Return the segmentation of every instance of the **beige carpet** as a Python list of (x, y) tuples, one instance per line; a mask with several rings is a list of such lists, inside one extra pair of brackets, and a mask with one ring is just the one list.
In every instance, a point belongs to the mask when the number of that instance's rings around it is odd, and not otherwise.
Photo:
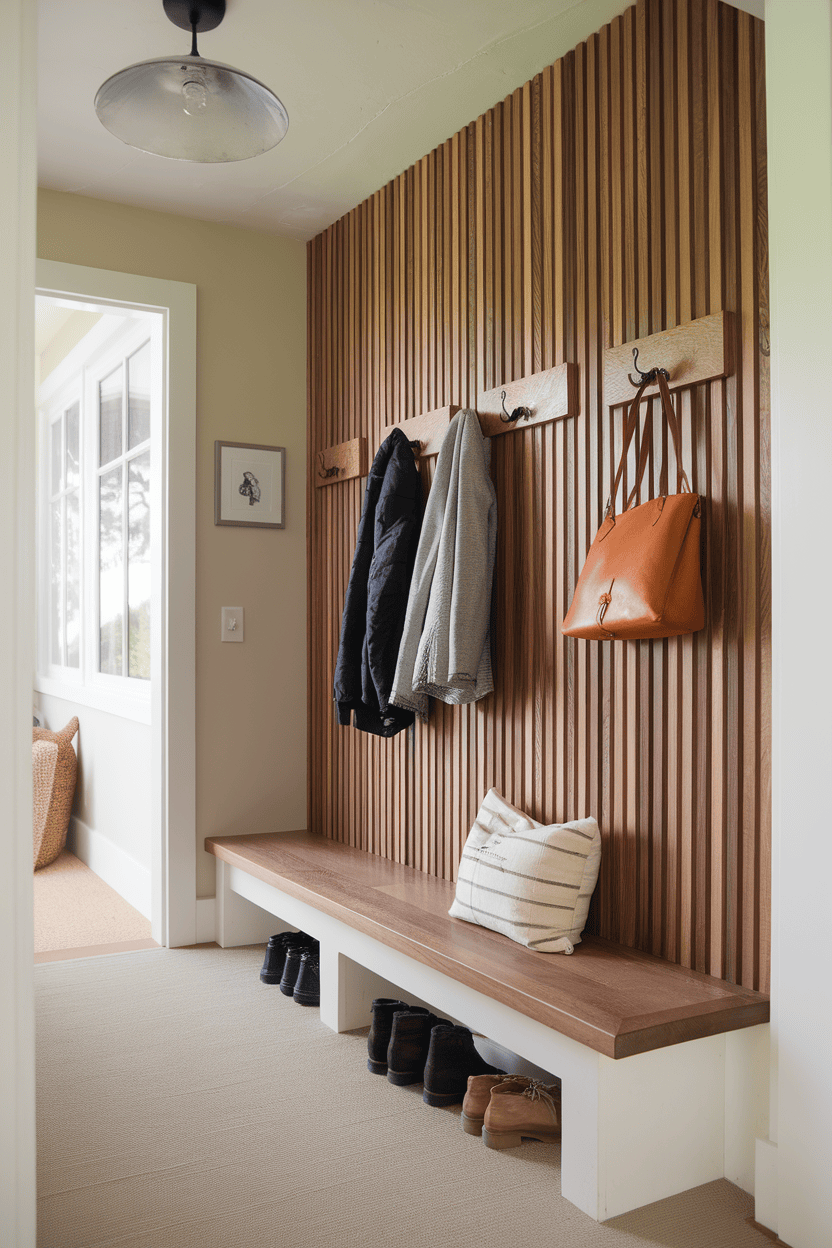
[(420, 1087), (398, 1088), (366, 1071), (366, 1034), (335, 1035), (321, 1024), (316, 1010), (303, 1008), (258, 981), (262, 950), (207, 947), (178, 951), (158, 950), (36, 966), (38, 1088), (39, 1248), (422, 1248), (647, 1248), (766, 1248), (767, 1241), (744, 1221), (753, 1210), (750, 1197), (721, 1180), (599, 1226), (559, 1196), (559, 1147), (529, 1142), (516, 1151), (494, 1152), (461, 1130), (458, 1108), (437, 1111), (422, 1104)]
[(35, 952), (69, 950), (150, 940), (151, 934), (150, 922), (68, 850), (64, 850), (54, 862), (34, 873)]

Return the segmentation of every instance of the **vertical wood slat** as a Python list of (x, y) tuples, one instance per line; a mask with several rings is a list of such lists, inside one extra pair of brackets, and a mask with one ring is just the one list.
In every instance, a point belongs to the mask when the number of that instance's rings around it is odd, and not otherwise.
[[(589, 929), (752, 988), (768, 988), (770, 769), (770, 655), (767, 277), (762, 23), (716, 0), (639, 0), (634, 7), (465, 128), (308, 244), (309, 827), (437, 875), (451, 877), (480, 800), (491, 785), (544, 822), (595, 813), (603, 830), (605, 854)], [(501, 382), (553, 367), (567, 359), (580, 365), (579, 416), (493, 440), (491, 464), (500, 510), (493, 639), (495, 694), (472, 707), (433, 706), (430, 721), (386, 742), (335, 725), (330, 689), (342, 610), (362, 501), (359, 480), (329, 491), (312, 489), (317, 451), (362, 435), (377, 448), (384, 427), (450, 404), (464, 405)], [(621, 436), (621, 409), (604, 407), (604, 349), (723, 310), (735, 313), (735, 372), (678, 395), (686, 466), (704, 500), (703, 546), (708, 624), (697, 636), (620, 646), (563, 639), (559, 628), (600, 515)], [(654, 487), (665, 446), (657, 443), (647, 471)], [(429, 486), (435, 460), (419, 468)]]

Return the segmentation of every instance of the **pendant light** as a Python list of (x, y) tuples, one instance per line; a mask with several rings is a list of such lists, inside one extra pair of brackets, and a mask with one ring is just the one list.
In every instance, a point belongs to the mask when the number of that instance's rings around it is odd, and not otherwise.
[(161, 57), (131, 65), (106, 80), (95, 95), (95, 111), (104, 126), (127, 145), (169, 158), (201, 163), (229, 162), (251, 158), (266, 152), (282, 140), (289, 126), (288, 113), (275, 94), (251, 75), (220, 62), (203, 59), (198, 53), (196, 35), (219, 26), (225, 13), (225, 0), (163, 0), (164, 11), (173, 23), (193, 34), (190, 55)]

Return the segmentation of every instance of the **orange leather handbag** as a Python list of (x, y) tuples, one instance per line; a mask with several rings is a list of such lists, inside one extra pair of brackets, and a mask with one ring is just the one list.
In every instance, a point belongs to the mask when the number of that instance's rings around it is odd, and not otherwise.
[(658, 374), (662, 413), (674, 445), (677, 470), (676, 494), (668, 494), (667, 462), (663, 463), (659, 481), (659, 496), (634, 507), (647, 463), (651, 438), (651, 422), (646, 420), (637, 465), (636, 480), (621, 514), (616, 514), (616, 498), (628, 452), (638, 421), (638, 409), (647, 380), (636, 393), (626, 421), (623, 448), (601, 526), (594, 538), (561, 631), (566, 635), (595, 640), (620, 640), (660, 638), (694, 632), (704, 627), (705, 619), (700, 567), (700, 496), (692, 492), (681, 462), (681, 447), (678, 424), (665, 378)]

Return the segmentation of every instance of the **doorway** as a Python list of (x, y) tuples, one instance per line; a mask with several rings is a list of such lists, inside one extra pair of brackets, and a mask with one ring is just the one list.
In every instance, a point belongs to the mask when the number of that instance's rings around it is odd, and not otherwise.
[[(35, 957), (39, 961), (155, 946), (151, 936), (152, 682), (159, 680), (158, 655), (151, 647), (152, 624), (160, 609), (152, 590), (161, 580), (155, 566), (160, 557), (158, 466), (162, 407), (160, 314), (36, 297), (37, 448), (36, 528), (37, 632), (33, 719), (39, 740), (33, 750), (36, 849), (43, 828), (34, 879)], [(43, 817), (57, 782), (69, 797), (74, 762), (70, 748), (77, 757), (73, 812), (61, 850), (59, 819)], [(61, 745), (44, 734), (58, 732)]]
[[(194, 768), (195, 289), (191, 285), (38, 260), (36, 297), (40, 306), (65, 319), (64, 336), (85, 330), (83, 339), (51, 373), (40, 397), (41, 507), (37, 547), (50, 552), (49, 525), (71, 514), (87, 522), (68, 585), (66, 538), (52, 544), (52, 566), (43, 566), (39, 578), (39, 633), (36, 696), (49, 719), (63, 719), (76, 703), (85, 713), (88, 727), (79, 751), (83, 778), (88, 756), (95, 782), (84, 789), (81, 809), (111, 823), (119, 802), (124, 813), (117, 834), (108, 836), (82, 818), (74, 820), (73, 843), (78, 855), (135, 910), (150, 920), (150, 937), (157, 945), (178, 946), (196, 943)], [(78, 426), (78, 467), (68, 477)], [(99, 738), (100, 766), (87, 752)], [(86, 477), (75, 500), (74, 481), (84, 468)], [(144, 827), (146, 844), (135, 840)]]

